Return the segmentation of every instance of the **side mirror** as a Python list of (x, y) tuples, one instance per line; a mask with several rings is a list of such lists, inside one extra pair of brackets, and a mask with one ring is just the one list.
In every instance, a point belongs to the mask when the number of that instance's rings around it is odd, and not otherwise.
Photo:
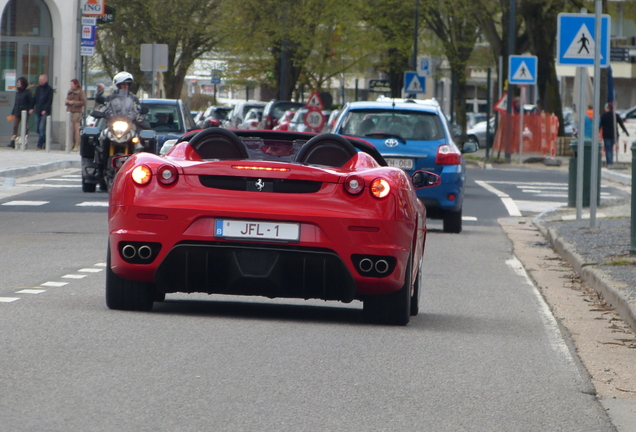
[(139, 109), (140, 114), (146, 115), (149, 111), (149, 108), (147, 106), (143, 105), (141, 105)]
[(419, 188), (432, 187), (441, 184), (441, 177), (438, 175), (431, 172), (423, 171), (416, 171), (411, 176), (414, 188), (419, 189)]
[(105, 118), (105, 116), (104, 112), (97, 110), (92, 110), (90, 114), (92, 117), (97, 118)]
[(105, 97), (104, 99), (103, 95), (99, 95), (95, 97), (95, 102), (98, 104), (104, 104), (105, 102)]
[(118, 156), (114, 156), (111, 160), (111, 167), (117, 171), (119, 170), (130, 157), (132, 155), (122, 155)]
[(473, 153), (477, 151), (479, 146), (476, 142), (472, 141), (467, 141), (462, 144), (461, 153)]

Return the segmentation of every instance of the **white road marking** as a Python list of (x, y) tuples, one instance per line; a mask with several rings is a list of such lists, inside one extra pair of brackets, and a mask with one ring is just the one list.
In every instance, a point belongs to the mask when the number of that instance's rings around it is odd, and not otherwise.
[(89, 207), (108, 207), (109, 203), (106, 201), (92, 201), (88, 202), (84, 202), (76, 204), (76, 206)]
[(490, 192), (498, 196), (508, 211), (510, 216), (522, 216), (518, 208), (513, 199), (509, 197), (509, 195), (493, 187), (487, 183), (483, 181), (476, 181), (476, 183), (484, 188)]
[(505, 262), (510, 267), (520, 276), (525, 279), (526, 283), (533, 287), (533, 293), (539, 306), (539, 314), (547, 331), (547, 336), (551, 347), (566, 360), (570, 366), (575, 367), (574, 361), (570, 352), (564, 340), (556, 320), (551, 312), (549, 307), (533, 282), (528, 275), (520, 261), (515, 256)]
[(462, 216), (462, 220), (465, 221), (476, 221), (478, 220), (477, 217), (471, 216)]
[(65, 175), (62, 175), (62, 177), (66, 178), (70, 178), (81, 179), (81, 175), (77, 174), (69, 174)]
[(541, 213), (546, 211), (565, 206), (568, 204), (564, 202), (546, 201), (536, 201), (516, 200), (515, 202), (520, 211), (537, 212)]
[(81, 279), (86, 277), (87, 275), (69, 274), (62, 276), (62, 278), (75, 279)]
[(72, 185), (52, 184), (28, 184), (27, 186), (33, 187), (48, 188), (76, 188), (80, 185), (74, 184), (76, 185)]
[(59, 282), (47, 281), (49, 282), (42, 283), (41, 286), (54, 287), (60, 287), (64, 286), (68, 284), (68, 282)]
[(89, 268), (84, 268), (77, 271), (81, 272), (92, 273), (97, 273), (103, 271), (103, 269)]
[(39, 206), (44, 205), (49, 203), (49, 201), (11, 201), (4, 203), (1, 205), (10, 206)]
[(69, 182), (77, 182), (77, 179), (67, 178), (50, 178), (46, 180), (48, 181), (52, 181)]
[(8, 303), (19, 300), (21, 298), (9, 297), (0, 297), (0, 303)]
[(25, 289), (18, 291), (15, 293), (20, 294), (38, 294), (43, 293), (47, 290), (37, 289)]
[(106, 267), (106, 263), (104, 262), (99, 262), (95, 264), (94, 265), (94, 266), (99, 267)]

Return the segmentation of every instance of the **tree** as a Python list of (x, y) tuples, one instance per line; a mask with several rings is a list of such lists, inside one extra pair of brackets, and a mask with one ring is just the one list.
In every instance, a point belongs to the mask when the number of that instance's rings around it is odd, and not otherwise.
[(99, 25), (98, 32), (97, 52), (104, 67), (112, 75), (122, 70), (132, 73), (137, 83), (144, 83), (146, 89), (152, 84), (144, 81), (144, 75), (140, 68), (140, 45), (144, 43), (168, 44), (168, 69), (164, 74), (164, 85), (167, 98), (179, 98), (187, 71), (196, 58), (216, 47), (219, 43), (218, 16), (223, 0), (109, 0), (109, 5), (115, 7), (117, 11), (115, 21), (107, 24)]
[(403, 79), (405, 71), (411, 70), (410, 63), (413, 51), (414, 13), (415, 2), (399, 0), (367, 0), (362, 17), (371, 29), (378, 31), (382, 36), (382, 41), (376, 46), (380, 56), (375, 65), (375, 69), (386, 74), (390, 83), (391, 97), (400, 97), (404, 84)]
[(231, 69), (239, 81), (256, 81), (265, 86), (275, 89), (275, 96), (290, 100), (300, 80), (316, 90), (320, 89), (330, 78), (359, 64), (361, 59), (368, 55), (371, 45), (368, 36), (360, 26), (357, 17), (360, 0), (233, 0), (224, 10), (225, 43), (222, 47), (230, 54)]
[(420, 3), (422, 10), (421, 17), (428, 28), (433, 31), (440, 40), (454, 76), (455, 94), (455, 108), (457, 116), (457, 123), (462, 127), (462, 136), (465, 136), (466, 128), (466, 105), (467, 77), (466, 70), (477, 39), (481, 32), (478, 22), (474, 19), (474, 4), (472, 0), (424, 0)]

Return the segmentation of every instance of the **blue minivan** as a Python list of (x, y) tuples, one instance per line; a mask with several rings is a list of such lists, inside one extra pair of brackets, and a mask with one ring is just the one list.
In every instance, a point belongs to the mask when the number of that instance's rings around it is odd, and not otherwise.
[(345, 105), (332, 131), (337, 134), (363, 138), (375, 146), (390, 166), (402, 168), (410, 175), (417, 170), (421, 170), (433, 172), (441, 177), (442, 183), (437, 187), (417, 189), (417, 195), (426, 207), (428, 218), (443, 219), (443, 232), (458, 233), (462, 231), (462, 211), (465, 177), (465, 161), (461, 153), (469, 153), (477, 151), (477, 144), (471, 141), (463, 143), (461, 150), (454, 142), (444, 114), (436, 101), (408, 100), (389, 100), (370, 102), (350, 102)]

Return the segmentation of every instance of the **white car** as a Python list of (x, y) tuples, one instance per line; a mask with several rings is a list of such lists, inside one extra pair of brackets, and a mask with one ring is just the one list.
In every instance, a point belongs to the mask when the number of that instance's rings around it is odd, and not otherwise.
[(261, 120), (263, 112), (263, 108), (251, 108), (247, 113), (242, 123), (238, 125), (237, 129), (250, 129), (252, 130), (259, 129), (259, 124)]

